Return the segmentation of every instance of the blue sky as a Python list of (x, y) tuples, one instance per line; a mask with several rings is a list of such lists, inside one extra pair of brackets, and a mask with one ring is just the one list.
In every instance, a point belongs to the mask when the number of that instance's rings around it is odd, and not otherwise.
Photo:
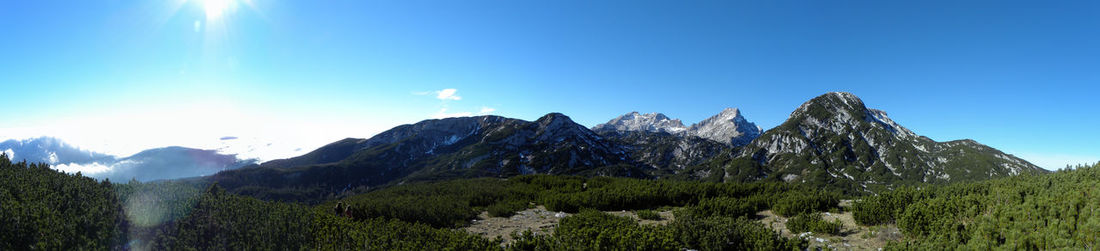
[(395, 1), (183, 0), (149, 1), (115, 0), (63, 1), (9, 1), (0, 5), (0, 72), (1, 108), (6, 111), (0, 121), (0, 139), (52, 135), (98, 151), (127, 155), (145, 148), (171, 145), (216, 148), (222, 136), (238, 136), (283, 147), (264, 154), (265, 158), (286, 157), (344, 137), (368, 137), (393, 126), (441, 116), (491, 114), (533, 120), (549, 112), (562, 112), (589, 127), (630, 111), (661, 112), (693, 124), (728, 107), (739, 107), (746, 117), (766, 129), (780, 124), (800, 103), (828, 91), (850, 91), (908, 128), (939, 141), (970, 138), (1050, 168), (1100, 160), (1096, 95), (1100, 78), (1100, 5), (1093, 1)]

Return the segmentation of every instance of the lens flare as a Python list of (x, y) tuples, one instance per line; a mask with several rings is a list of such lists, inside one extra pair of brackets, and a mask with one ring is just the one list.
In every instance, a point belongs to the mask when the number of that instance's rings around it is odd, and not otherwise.
[(200, 0), (205, 13), (208, 20), (217, 20), (222, 18), (228, 12), (233, 11), (236, 7), (236, 1), (232, 0)]

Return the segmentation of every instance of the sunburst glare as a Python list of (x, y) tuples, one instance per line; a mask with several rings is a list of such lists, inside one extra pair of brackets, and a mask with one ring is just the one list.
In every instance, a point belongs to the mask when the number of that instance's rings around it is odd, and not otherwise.
[(237, 3), (237, 0), (198, 0), (202, 7), (208, 21), (221, 19), (225, 15), (235, 11)]

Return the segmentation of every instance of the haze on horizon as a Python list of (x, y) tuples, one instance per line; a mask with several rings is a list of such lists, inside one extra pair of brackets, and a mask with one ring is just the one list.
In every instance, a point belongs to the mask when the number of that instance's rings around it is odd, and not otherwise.
[(856, 93), (869, 107), (887, 111), (896, 122), (937, 141), (971, 138), (1049, 169), (1100, 160), (1096, 93), (1100, 93), (1100, 49), (1093, 44), (1100, 36), (1099, 2), (947, 1), (895, 2), (859, 1), (856, 8), (833, 6), (826, 2), (800, 3), (745, 1), (667, 2), (663, 1), (561, 1), (554, 5), (509, 1), (424, 2), (416, 1), (301, 1), (271, 0), (67, 1), (46, 0), (9, 2), (0, 7), (0, 27), (6, 38), (0, 41), (0, 105), (6, 112), (0, 119), (0, 141), (50, 135), (91, 150), (124, 156), (146, 149), (173, 145), (206, 149), (256, 144), (264, 149), (252, 155), (265, 160), (299, 155), (327, 143), (348, 137), (364, 138), (398, 125), (434, 118), (491, 114), (533, 120), (549, 112), (561, 112), (590, 127), (631, 111), (660, 112), (691, 125), (728, 107), (740, 108), (747, 119), (766, 129), (779, 125), (800, 103), (830, 90)]

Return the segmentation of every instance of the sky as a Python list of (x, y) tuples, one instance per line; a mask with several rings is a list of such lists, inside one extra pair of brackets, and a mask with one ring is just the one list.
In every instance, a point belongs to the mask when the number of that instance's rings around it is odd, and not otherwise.
[(585, 126), (593, 126), (628, 112), (661, 112), (691, 125), (729, 107), (739, 108), (747, 119), (766, 129), (779, 125), (801, 103), (829, 91), (848, 91), (860, 97), (869, 107), (884, 110), (898, 123), (937, 141), (973, 139), (1050, 169), (1100, 160), (1100, 140), (1097, 95), (1100, 91), (1100, 2), (1089, 1), (479, 1), (107, 0), (69, 1), (39, 0), (0, 2), (0, 129), (0, 140), (52, 135), (87, 149), (124, 156), (149, 148), (177, 145), (200, 148), (263, 148), (247, 154), (263, 159), (292, 157), (345, 137), (365, 138), (397, 125), (433, 118), (490, 114), (532, 120), (551, 112), (562, 112)]

